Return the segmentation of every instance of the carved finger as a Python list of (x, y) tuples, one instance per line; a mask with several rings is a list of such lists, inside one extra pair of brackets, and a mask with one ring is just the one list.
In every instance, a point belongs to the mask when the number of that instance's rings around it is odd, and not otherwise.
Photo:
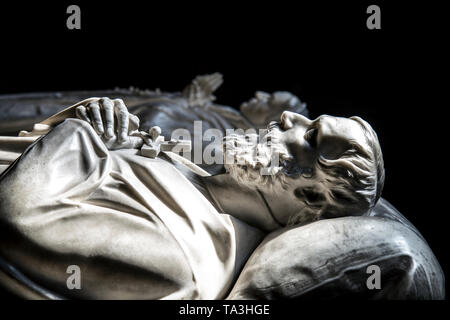
[(129, 118), (129, 114), (127, 109), (122, 99), (115, 99), (114, 102), (114, 108), (118, 122), (118, 140), (121, 141), (125, 141), (128, 135)]
[(140, 121), (138, 117), (136, 115), (130, 114), (129, 115), (129, 131), (131, 131), (138, 130), (140, 125)]
[(78, 118), (89, 123), (91, 123), (91, 121), (88, 115), (85, 107), (81, 105), (77, 107), (75, 111), (76, 111), (76, 115), (77, 117)]
[(88, 109), (95, 131), (99, 134), (103, 134), (104, 132), (102, 119), (101, 117), (99, 104), (96, 102), (92, 102), (88, 104)]
[(112, 101), (110, 99), (106, 98), (101, 98), (100, 102), (102, 106), (104, 125), (105, 133), (105, 137), (109, 139), (110, 137), (111, 139), (114, 135), (114, 105)]

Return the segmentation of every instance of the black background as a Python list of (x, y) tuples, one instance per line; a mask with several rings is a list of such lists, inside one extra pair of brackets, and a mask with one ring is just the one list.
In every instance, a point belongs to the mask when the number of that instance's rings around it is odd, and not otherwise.
[[(181, 90), (195, 75), (220, 71), (226, 80), (216, 94), (218, 103), (236, 106), (251, 97), (256, 90), (272, 91), (277, 90), (291, 91), (307, 104), (313, 117), (324, 113), (341, 116), (358, 115), (370, 122), (377, 132), (384, 152), (386, 182), (383, 195), (419, 229), (431, 246), (446, 274), (449, 266), (447, 242), (446, 204), (447, 194), (447, 178), (445, 110), (449, 104), (442, 96), (449, 83), (444, 63), (444, 45), (448, 38), (441, 29), (443, 8), (433, 4), (405, 2), (387, 3), (379, 1), (291, 2), (278, 1), (262, 2), (224, 1), (190, 2), (122, 1), (116, 3), (79, 1), (52, 2), (1, 4), (0, 26), (1, 48), (0, 93), (93, 89), (108, 89), (116, 87), (160, 88), (165, 91)], [(77, 3), (81, 9), (82, 30), (67, 30), (66, 25), (66, 7)], [(367, 30), (366, 25), (366, 7), (377, 3), (381, 9), (382, 30)]]

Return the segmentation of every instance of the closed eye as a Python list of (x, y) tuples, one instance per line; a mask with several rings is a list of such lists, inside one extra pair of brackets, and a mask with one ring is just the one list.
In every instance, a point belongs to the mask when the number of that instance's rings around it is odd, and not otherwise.
[(304, 138), (312, 147), (316, 147), (317, 145), (318, 129), (316, 128), (312, 128), (305, 132)]

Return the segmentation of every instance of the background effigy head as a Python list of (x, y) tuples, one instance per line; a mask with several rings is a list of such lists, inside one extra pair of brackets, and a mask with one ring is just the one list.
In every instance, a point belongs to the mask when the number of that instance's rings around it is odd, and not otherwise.
[(257, 127), (264, 127), (271, 121), (277, 121), (280, 117), (281, 113), (286, 110), (307, 115), (306, 104), (300, 101), (298, 97), (289, 92), (283, 91), (277, 91), (271, 94), (261, 91), (257, 91), (254, 96), (248, 101), (241, 104), (240, 109), (241, 113), (250, 120)]

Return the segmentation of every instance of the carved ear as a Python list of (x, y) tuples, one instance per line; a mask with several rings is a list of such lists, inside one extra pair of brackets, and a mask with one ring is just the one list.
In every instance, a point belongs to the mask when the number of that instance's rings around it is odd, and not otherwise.
[(203, 106), (215, 100), (215, 96), (212, 94), (223, 82), (223, 78), (222, 74), (218, 73), (214, 73), (214, 74), (198, 76), (183, 90), (183, 95), (186, 99), (189, 106)]

